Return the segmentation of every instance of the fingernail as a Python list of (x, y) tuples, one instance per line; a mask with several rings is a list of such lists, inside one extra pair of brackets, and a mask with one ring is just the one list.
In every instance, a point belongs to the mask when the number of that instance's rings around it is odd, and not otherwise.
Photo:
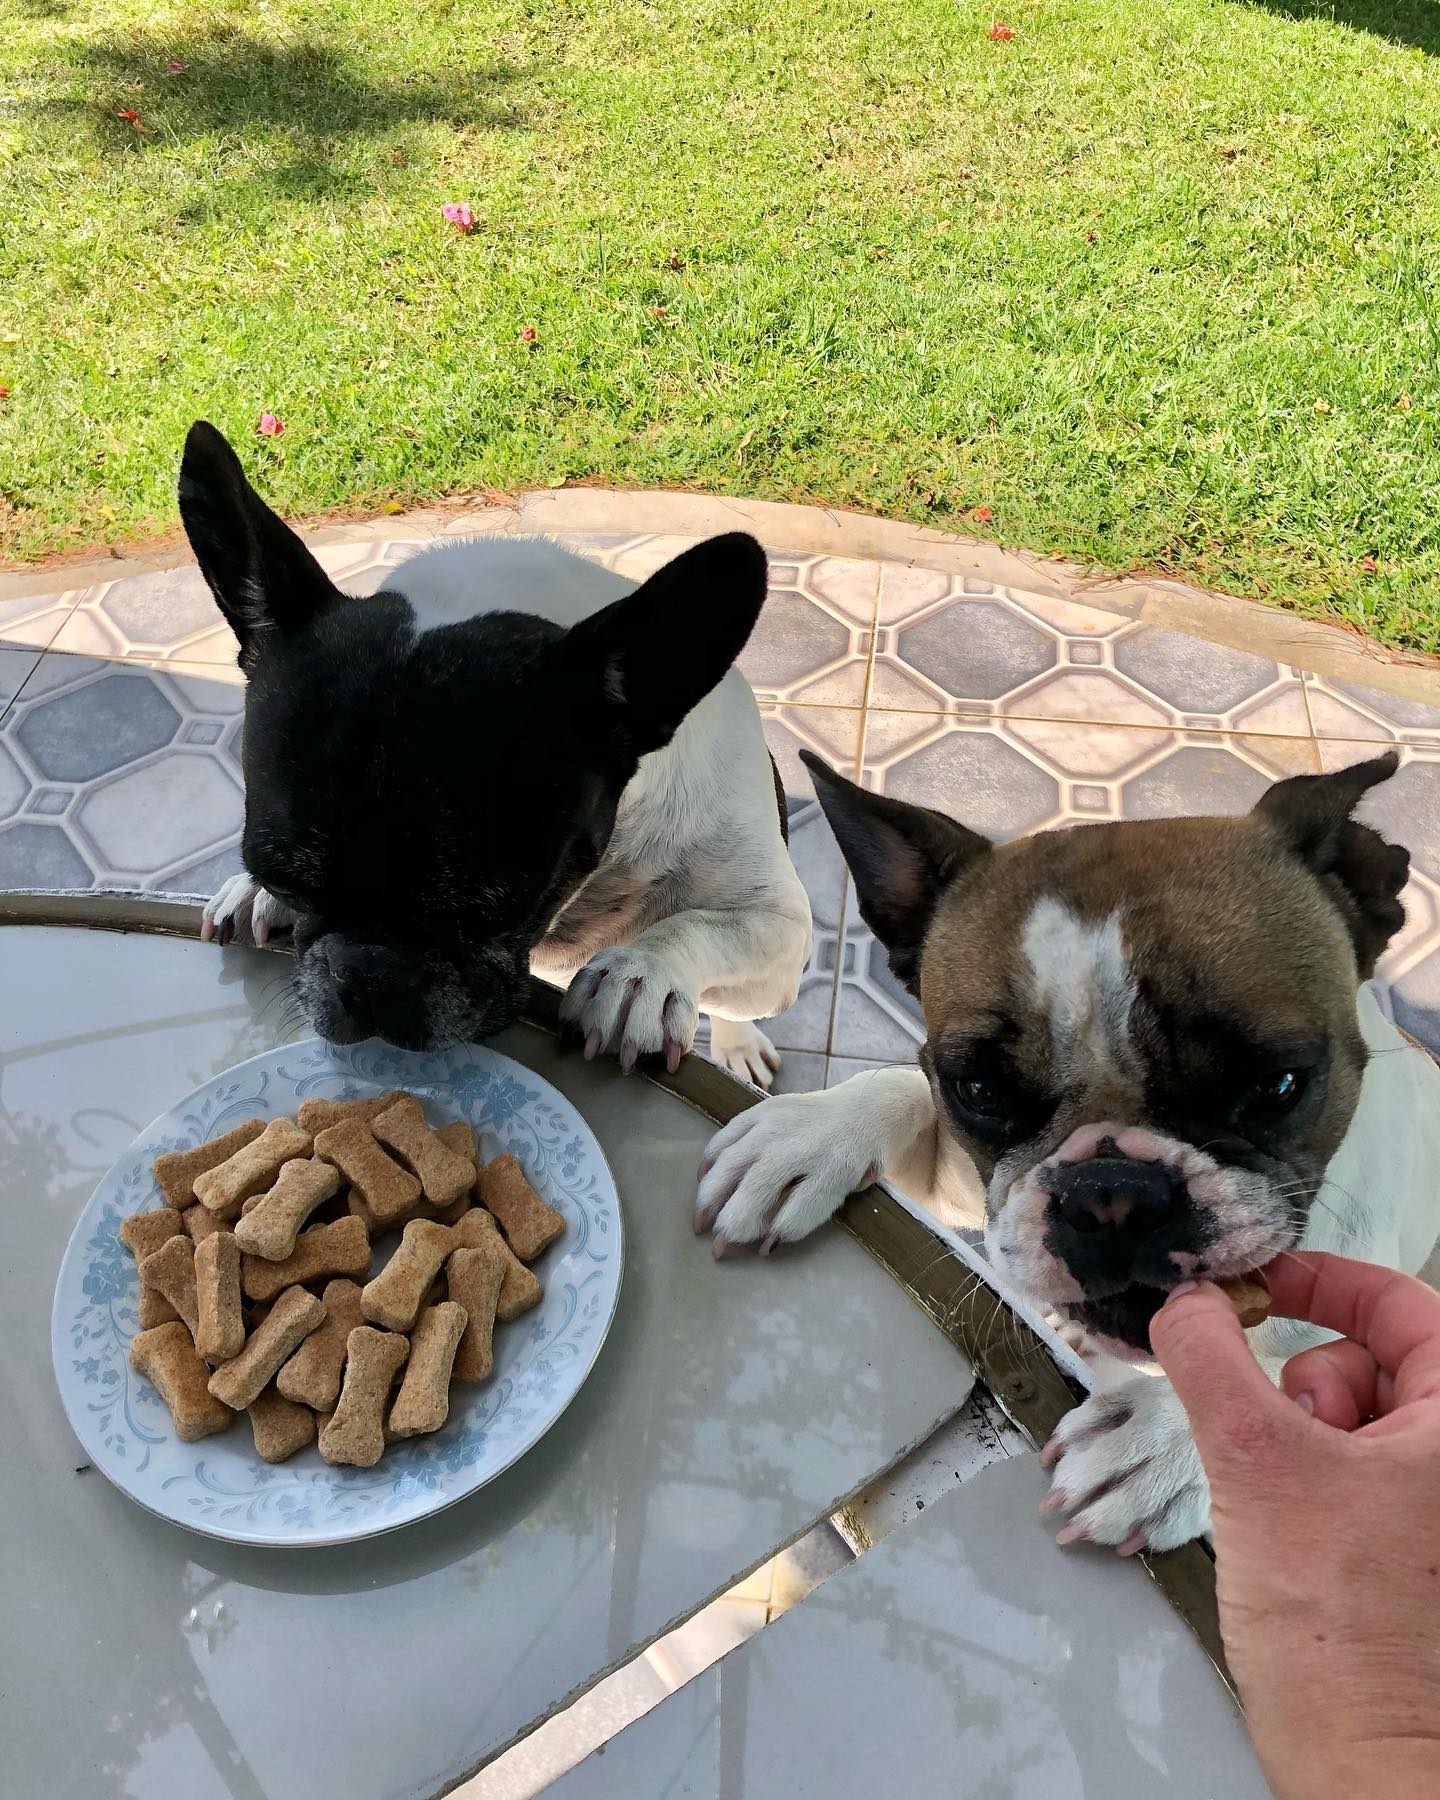
[(1168, 1305), (1176, 1299), (1181, 1296), (1197, 1290), (1200, 1284), (1196, 1280), (1186, 1279), (1169, 1291), (1164, 1304)]
[(1312, 1392), (1305, 1390), (1294, 1396), (1294, 1404), (1303, 1412), (1308, 1415), (1313, 1415), (1315, 1410), (1315, 1399)]

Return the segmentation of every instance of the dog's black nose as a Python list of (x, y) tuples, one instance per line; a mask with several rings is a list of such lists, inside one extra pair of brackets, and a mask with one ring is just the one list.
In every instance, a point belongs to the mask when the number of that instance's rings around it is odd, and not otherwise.
[(1063, 1166), (1055, 1179), (1055, 1197), (1061, 1216), (1074, 1232), (1084, 1234), (1112, 1231), (1142, 1237), (1168, 1221), (1174, 1212), (1180, 1191), (1173, 1170), (1162, 1161), (1143, 1162), (1119, 1155), (1101, 1156)]

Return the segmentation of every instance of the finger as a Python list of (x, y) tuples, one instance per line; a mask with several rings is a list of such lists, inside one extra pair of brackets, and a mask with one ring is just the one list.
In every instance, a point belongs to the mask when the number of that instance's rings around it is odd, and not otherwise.
[(1371, 1353), (1362, 1346), (1345, 1338), (1310, 1348), (1288, 1360), (1281, 1372), (1281, 1387), (1291, 1399), (1299, 1402), (1303, 1394), (1309, 1396), (1308, 1411), (1323, 1423), (1343, 1431), (1353, 1431), (1377, 1412), (1377, 1382), (1380, 1371)]
[(1307, 1319), (1366, 1346), (1380, 1366), (1393, 1372), (1415, 1360), (1406, 1377), (1428, 1389), (1440, 1382), (1440, 1295), (1417, 1279), (1380, 1266), (1322, 1252), (1288, 1252), (1268, 1264), (1263, 1272), (1271, 1289), (1273, 1309), (1282, 1316)]
[(1204, 1464), (1211, 1470), (1229, 1461), (1237, 1448), (1253, 1459), (1257, 1445), (1267, 1434), (1288, 1433), (1307, 1421), (1272, 1385), (1258, 1365), (1230, 1302), (1213, 1283), (1202, 1282), (1175, 1289), (1151, 1321), (1150, 1334), (1153, 1351), (1184, 1405)]

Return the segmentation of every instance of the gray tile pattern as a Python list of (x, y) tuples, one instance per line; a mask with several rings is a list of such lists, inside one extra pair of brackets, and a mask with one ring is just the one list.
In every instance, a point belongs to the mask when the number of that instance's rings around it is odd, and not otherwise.
[[(1399, 1018), (1430, 1043), (1440, 1044), (1440, 708), (1177, 633), (1086, 602), (908, 564), (772, 549), (770, 603), (742, 659), (786, 793), (793, 854), (815, 910), (815, 950), (795, 1004), (766, 1028), (787, 1056), (781, 1086), (796, 1091), (916, 1055), (920, 1017), (858, 917), (843, 864), (797, 752), (805, 745), (875, 789), (940, 808), (997, 837), (1074, 822), (1248, 807), (1272, 779), (1351, 761), (1394, 743), (1408, 768), (1373, 800), (1376, 813), (1414, 852), (1409, 926), (1382, 968)], [(242, 693), (231, 638), (194, 566), (184, 566), (0, 604), (0, 886), (124, 885), (206, 895), (237, 868), (242, 806), (238, 755)], [(349, 592), (368, 593), (430, 537), (399, 522), (316, 547), (321, 562)], [(560, 541), (626, 575), (642, 579), (694, 540), (670, 533), (562, 532)]]

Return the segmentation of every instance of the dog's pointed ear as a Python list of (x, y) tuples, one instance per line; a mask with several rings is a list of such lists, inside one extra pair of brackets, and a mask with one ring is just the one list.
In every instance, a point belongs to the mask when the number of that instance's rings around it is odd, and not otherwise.
[(612, 713), (627, 749), (641, 756), (667, 744), (687, 714), (719, 683), (745, 646), (766, 596), (766, 558), (756, 539), (740, 532), (703, 541), (667, 564), (639, 588), (571, 629), (555, 650), (556, 662), (567, 671), (597, 675), (604, 703)]
[(177, 487), (183, 526), (202, 573), (220, 609), (239, 641), (241, 666), (249, 673), (267, 634), (297, 629), (341, 596), (304, 544), (254, 492), (229, 441), (213, 426), (200, 420), (188, 432)]
[(802, 749), (801, 758), (813, 776), (820, 803), (840, 845), (854, 882), (862, 918), (889, 953), (890, 965), (898, 980), (918, 995), (920, 952), (940, 895), (955, 876), (992, 850), (991, 841), (940, 813), (869, 792), (835, 773), (816, 755)]
[(1378, 832), (1350, 817), (1355, 807), (1369, 790), (1391, 777), (1399, 765), (1398, 753), (1391, 752), (1328, 774), (1297, 776), (1273, 785), (1253, 809), (1322, 882), (1343, 915), (1353, 943), (1361, 979), (1368, 979), (1385, 947), (1403, 925), (1406, 913), (1398, 897), (1408, 878), (1409, 854), (1404, 848), (1388, 843)]

